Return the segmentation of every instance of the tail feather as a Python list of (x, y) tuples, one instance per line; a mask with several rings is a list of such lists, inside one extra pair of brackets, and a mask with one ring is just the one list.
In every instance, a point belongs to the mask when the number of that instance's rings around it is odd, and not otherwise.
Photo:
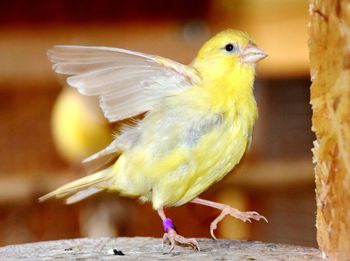
[(93, 195), (102, 191), (104, 189), (92, 187), (89, 187), (89, 188), (79, 191), (73, 195), (67, 198), (65, 202), (67, 203), (65, 204), (73, 204), (82, 200)]
[(103, 190), (106, 186), (106, 182), (110, 180), (112, 176), (111, 173), (110, 168), (106, 169), (96, 173), (79, 179), (64, 185), (53, 191), (39, 198), (39, 202), (45, 201), (51, 198), (64, 198), (69, 197), (66, 202), (67, 204), (71, 204), (97, 193)]

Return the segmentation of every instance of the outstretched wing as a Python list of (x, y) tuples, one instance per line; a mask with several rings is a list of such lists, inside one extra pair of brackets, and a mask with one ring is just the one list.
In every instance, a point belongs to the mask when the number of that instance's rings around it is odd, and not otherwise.
[(59, 74), (72, 75), (67, 78), (67, 83), (71, 86), (76, 88), (81, 94), (92, 96), (99, 96), (100, 100), (100, 105), (106, 118), (111, 122), (117, 121), (135, 116), (150, 110), (165, 97), (175, 95), (200, 81), (200, 76), (190, 67), (158, 56), (150, 55), (118, 48), (83, 46), (57, 45), (48, 51), (49, 58), (53, 63), (53, 70)]

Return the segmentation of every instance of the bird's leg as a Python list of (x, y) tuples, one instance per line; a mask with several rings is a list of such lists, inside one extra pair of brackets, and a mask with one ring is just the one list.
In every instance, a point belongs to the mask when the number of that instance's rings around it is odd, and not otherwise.
[(197, 197), (190, 202), (211, 207), (221, 210), (221, 212), (219, 216), (212, 222), (210, 226), (210, 230), (211, 236), (215, 239), (214, 231), (217, 227), (217, 225), (226, 215), (230, 215), (245, 222), (247, 221), (251, 223), (251, 219), (256, 220), (260, 220), (260, 219), (264, 220), (268, 222), (266, 218), (258, 213), (254, 211), (242, 212), (236, 209), (224, 204), (211, 201), (202, 199)]
[(187, 239), (180, 235), (176, 232), (175, 227), (171, 219), (166, 217), (163, 209), (158, 209), (158, 213), (163, 222), (163, 227), (165, 232), (163, 236), (162, 244), (163, 246), (166, 241), (169, 241), (171, 246), (169, 252), (169, 253), (172, 252), (176, 244), (179, 245), (192, 247), (194, 249), (199, 251), (200, 249), (199, 245), (195, 238), (191, 238)]

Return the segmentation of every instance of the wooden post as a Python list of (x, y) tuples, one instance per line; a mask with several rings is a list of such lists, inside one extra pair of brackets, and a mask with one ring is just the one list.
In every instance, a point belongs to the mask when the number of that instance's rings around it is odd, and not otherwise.
[(210, 260), (231, 260), (235, 261), (248, 260), (307, 260), (309, 261), (322, 259), (320, 251), (314, 248), (267, 243), (252, 241), (223, 240), (203, 239), (198, 240), (201, 247), (201, 252), (196, 251), (186, 248), (176, 247), (172, 253), (168, 254), (169, 246), (165, 245), (163, 250), (161, 244), (161, 239), (157, 238), (148, 238), (137, 237), (133, 238), (88, 238), (42, 242), (27, 244), (0, 247), (0, 259), (5, 260), (105, 260)]
[(313, 116), (312, 120), (313, 130), (316, 134), (313, 152), (314, 156), (316, 177), (317, 221), (317, 238), (320, 249), (334, 260), (349, 260), (350, 256), (350, 69), (350, 2), (345, 0), (332, 1), (322, 0), (310, 0), (309, 7), (311, 19), (309, 33), (311, 77), (312, 81), (311, 92), (311, 102), (313, 110)]

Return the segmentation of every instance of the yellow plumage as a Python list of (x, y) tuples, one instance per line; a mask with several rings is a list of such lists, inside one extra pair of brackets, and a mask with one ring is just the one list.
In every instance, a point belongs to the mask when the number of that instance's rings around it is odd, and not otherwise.
[[(115, 191), (123, 195), (136, 197), (152, 202), (154, 209), (161, 210), (165, 207), (178, 206), (191, 201), (210, 186), (225, 176), (240, 160), (249, 145), (255, 120), (257, 116), (257, 108), (253, 93), (253, 86), (255, 74), (255, 63), (267, 55), (254, 45), (254, 43), (246, 33), (232, 30), (227, 30), (220, 33), (207, 42), (190, 65), (185, 66), (164, 58), (113, 48), (56, 46), (48, 55), (55, 64), (54, 69), (59, 73), (76, 75), (68, 78), (68, 83), (85, 95), (99, 95), (101, 99), (101, 106), (107, 118), (111, 121), (132, 117), (146, 111), (145, 117), (133, 126), (126, 126), (122, 132), (110, 146), (90, 159), (94, 159), (112, 153), (120, 153), (119, 157), (112, 166), (93, 176), (88, 176), (64, 186), (42, 198), (74, 196), (67, 201), (74, 202), (101, 190)], [(115, 78), (122, 79), (118, 86), (113, 84)], [(108, 58), (115, 58), (115, 64), (110, 64)], [(87, 60), (91, 62), (92, 69), (86, 65)], [(85, 189), (86, 193), (76, 194)], [(80, 61), (81, 67), (76, 66)], [(95, 66), (99, 62), (101, 67)]]

